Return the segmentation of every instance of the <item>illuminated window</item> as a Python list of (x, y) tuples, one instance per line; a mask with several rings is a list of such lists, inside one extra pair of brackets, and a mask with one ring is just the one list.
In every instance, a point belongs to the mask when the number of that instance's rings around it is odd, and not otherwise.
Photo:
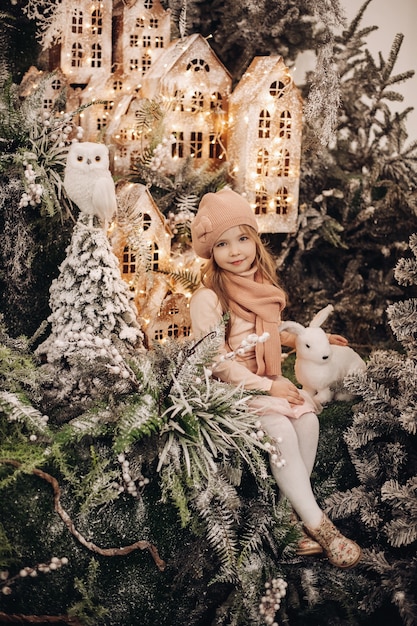
[(102, 51), (101, 45), (98, 43), (94, 43), (92, 46), (92, 53), (91, 66), (94, 67), (101, 67)]
[(151, 65), (151, 57), (149, 53), (145, 53), (142, 58), (142, 75), (144, 75)]
[(176, 111), (184, 111), (184, 94), (181, 90), (176, 90), (174, 94), (174, 98), (173, 109)]
[(142, 45), (144, 48), (148, 48), (151, 47), (151, 36), (147, 35), (144, 35), (142, 38)]
[(286, 90), (290, 83), (289, 77), (286, 83), (281, 80), (272, 82), (270, 86), (269, 91), (270, 95), (276, 97), (280, 98), (284, 95), (285, 95)]
[(172, 324), (168, 326), (168, 337), (174, 338), (178, 338), (179, 334), (179, 329), (177, 324)]
[(257, 158), (256, 170), (258, 175), (268, 176), (269, 170), (269, 154), (267, 150), (262, 148), (258, 151)]
[(204, 97), (202, 93), (200, 92), (194, 92), (191, 99), (191, 112), (195, 112), (202, 111), (204, 106)]
[(82, 47), (80, 43), (75, 43), (72, 45), (71, 54), (71, 66), (74, 67), (81, 67), (82, 63), (83, 54)]
[(218, 135), (211, 133), (209, 136), (209, 158), (214, 159), (219, 159), (223, 157), (223, 147), (221, 143)]
[(151, 244), (150, 249), (151, 256), (152, 260), (151, 265), (151, 269), (156, 272), (159, 268), (159, 248), (158, 246), (155, 242)]
[(146, 212), (143, 216), (143, 229), (144, 231), (148, 230), (151, 226), (152, 225), (152, 221), (151, 216), (147, 213)]
[(222, 110), (222, 97), (220, 93), (216, 92), (211, 95), (210, 100), (210, 109), (213, 110)]
[(136, 271), (136, 255), (129, 246), (125, 246), (123, 251), (122, 266), (122, 274), (134, 274)]
[(197, 159), (202, 157), (203, 141), (203, 132), (198, 132), (192, 131), (190, 138), (190, 155)]
[(171, 151), (173, 159), (174, 158), (183, 158), (184, 154), (184, 134), (181, 130), (181, 132), (174, 132), (172, 133), (175, 139), (174, 143), (172, 145)]
[(72, 13), (72, 33), (81, 34), (83, 31), (83, 13), (80, 9), (75, 8)]
[(101, 35), (102, 33), (102, 14), (99, 8), (95, 10), (93, 10), (92, 15), (92, 33), (97, 35)]
[(160, 36), (155, 38), (155, 48), (164, 48), (164, 40), (162, 36)]
[(266, 110), (262, 110), (259, 117), (258, 130), (258, 138), (270, 138), (270, 130), (271, 118), (270, 113)]
[(290, 163), (290, 159), (289, 152), (288, 150), (284, 150), (282, 154), (280, 156), (278, 163), (277, 172), (277, 176), (283, 176), (287, 177), (289, 175)]
[(288, 210), (288, 191), (286, 187), (282, 187), (277, 190), (275, 200), (275, 213), (279, 215), (286, 215)]
[(210, 70), (208, 63), (206, 62), (202, 59), (194, 59), (190, 62), (189, 62), (186, 69), (191, 70), (196, 72), (200, 71), (204, 71), (209, 72)]
[(139, 36), (137, 35), (130, 35), (129, 42), (130, 47), (138, 47), (139, 43)]
[(119, 132), (119, 136), (122, 141), (127, 141), (128, 137), (127, 129), (125, 128), (121, 128)]
[(283, 138), (290, 139), (291, 137), (291, 124), (292, 126), (291, 114), (288, 110), (281, 112), (280, 118), (280, 122), (279, 126), (280, 130), (278, 135)]
[(255, 200), (256, 205), (255, 210), (255, 214), (259, 215), (264, 214), (266, 214), (268, 209), (268, 198), (267, 194), (265, 190), (261, 190), (256, 193)]

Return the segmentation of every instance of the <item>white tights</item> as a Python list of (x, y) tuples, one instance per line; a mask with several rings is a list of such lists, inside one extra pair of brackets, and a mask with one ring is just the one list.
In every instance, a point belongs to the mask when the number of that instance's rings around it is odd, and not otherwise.
[(250, 404), (258, 409), (262, 426), (265, 432), (273, 439), (283, 439), (279, 445), (282, 455), (286, 462), (284, 467), (278, 468), (271, 463), (271, 470), (281, 493), (286, 496), (303, 523), (312, 528), (318, 527), (322, 518), (323, 513), (315, 500), (310, 481), (310, 475), (314, 465), (317, 449), (319, 433), (319, 424), (317, 415), (312, 412), (304, 413), (297, 419), (290, 418), (277, 411), (280, 406), (280, 399), (276, 404), (273, 397), (258, 396), (258, 398), (251, 400)]

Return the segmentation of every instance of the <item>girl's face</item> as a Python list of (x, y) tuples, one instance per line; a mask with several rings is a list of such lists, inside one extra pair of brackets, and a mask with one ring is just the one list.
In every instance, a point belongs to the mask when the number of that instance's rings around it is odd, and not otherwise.
[(240, 226), (235, 226), (225, 231), (213, 247), (213, 256), (216, 263), (221, 269), (237, 274), (243, 273), (251, 268), (256, 258), (256, 244), (254, 240), (244, 233)]

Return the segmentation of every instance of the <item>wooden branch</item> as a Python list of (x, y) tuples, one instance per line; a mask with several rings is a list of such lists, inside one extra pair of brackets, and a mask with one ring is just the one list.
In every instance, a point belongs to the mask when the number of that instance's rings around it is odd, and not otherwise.
[[(128, 554), (135, 550), (139, 549), (143, 550), (147, 549), (151, 554), (157, 567), (160, 571), (164, 571), (166, 567), (166, 563), (160, 557), (157, 548), (151, 543), (145, 540), (140, 540), (130, 545), (119, 548), (101, 548), (92, 542), (87, 540), (75, 527), (73, 522), (68, 514), (61, 505), (60, 500), (61, 492), (59, 484), (55, 477), (41, 470), (35, 468), (31, 470), (33, 474), (48, 482), (52, 487), (54, 494), (54, 508), (65, 524), (71, 533), (80, 543), (91, 551), (104, 556), (123, 556)], [(11, 465), (15, 467), (20, 467), (23, 463), (10, 459), (0, 459), (0, 463)]]
[(12, 614), (7, 614), (3, 612), (0, 612), (0, 624), (58, 624), (73, 626), (82, 626), (77, 618), (65, 615), (57, 616), (50, 616), (46, 615), (40, 616), (34, 615)]

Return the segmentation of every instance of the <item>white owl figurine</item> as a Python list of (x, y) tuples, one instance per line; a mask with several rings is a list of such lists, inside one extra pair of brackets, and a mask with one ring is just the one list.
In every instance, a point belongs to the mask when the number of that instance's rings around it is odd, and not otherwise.
[(90, 216), (90, 224), (93, 225), (93, 216), (97, 216), (101, 221), (105, 229), (116, 211), (117, 205), (114, 181), (109, 170), (109, 152), (106, 145), (92, 142), (75, 142), (69, 147), (64, 177), (64, 188), (69, 197), (78, 207), (82, 213)]

